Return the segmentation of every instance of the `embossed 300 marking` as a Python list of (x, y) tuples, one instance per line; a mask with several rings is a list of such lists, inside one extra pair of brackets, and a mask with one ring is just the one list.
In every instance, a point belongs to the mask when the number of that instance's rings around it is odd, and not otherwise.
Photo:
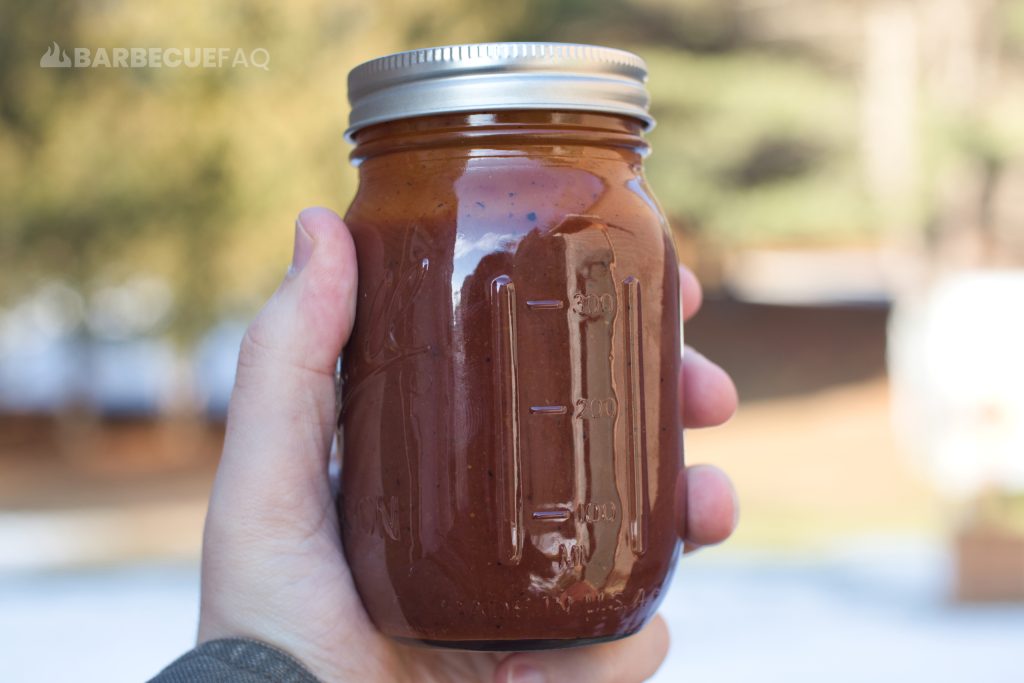
[(577, 314), (584, 317), (599, 317), (611, 312), (614, 308), (614, 298), (610, 293), (596, 294), (586, 294), (578, 291), (573, 297), (573, 311)]

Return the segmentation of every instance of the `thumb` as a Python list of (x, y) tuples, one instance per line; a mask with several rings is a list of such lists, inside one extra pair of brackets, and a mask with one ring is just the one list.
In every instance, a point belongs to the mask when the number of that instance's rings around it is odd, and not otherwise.
[(323, 520), (323, 508), (331, 502), (326, 472), (330, 441), (335, 427), (335, 371), (337, 359), (351, 331), (355, 314), (357, 273), (355, 249), (348, 229), (336, 213), (322, 207), (303, 210), (296, 221), (293, 260), (285, 279), (249, 327), (241, 345), (236, 379), (229, 407), (225, 443), (211, 504), (234, 510), (233, 518), (246, 520), (258, 529), (269, 515), (278, 521), (315, 523)]

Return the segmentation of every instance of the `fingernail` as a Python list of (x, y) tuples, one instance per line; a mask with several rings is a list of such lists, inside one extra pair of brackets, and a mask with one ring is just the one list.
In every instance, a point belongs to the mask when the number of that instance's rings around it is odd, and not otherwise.
[(546, 683), (547, 679), (543, 672), (536, 667), (528, 664), (515, 664), (510, 670), (508, 679), (508, 683)]
[(301, 223), (301, 216), (295, 221), (295, 232), (292, 263), (289, 271), (289, 275), (295, 274), (301, 271), (309, 261), (314, 249), (314, 241)]

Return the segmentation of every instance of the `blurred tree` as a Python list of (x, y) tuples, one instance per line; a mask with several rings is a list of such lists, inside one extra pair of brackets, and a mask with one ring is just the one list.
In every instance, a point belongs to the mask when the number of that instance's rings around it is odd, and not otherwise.
[[(406, 0), (387, 0), (376, 4), (306, 0), (285, 6), (265, 0), (198, 6), (164, 1), (142, 5), (118, 0), (100, 5), (66, 0), (5, 2), (0, 11), (0, 173), (0, 295), (11, 302), (54, 277), (85, 293), (147, 273), (172, 283), (176, 303), (165, 325), (182, 341), (193, 339), (218, 316), (236, 309), (248, 315), (285, 269), (295, 210), (316, 202), (342, 208), (354, 188), (353, 174), (344, 162), (348, 149), (341, 136), (345, 126), (345, 72), (361, 60), (415, 43), (494, 38), (483, 28), (494, 20), (499, 26), (506, 10), (496, 9), (483, 17), (462, 0), (424, 5)], [(104, 68), (40, 69), (39, 58), (55, 40), (62, 48), (169, 47), (267, 49), (270, 68)]]
[[(761, 243), (845, 243), (868, 239), (874, 233), (858, 178), (855, 71), (840, 68), (805, 42), (783, 40), (776, 31), (768, 39), (753, 20), (759, 7), (744, 0), (603, 0), (596, 2), (532, 0), (521, 25), (509, 27), (502, 38), (602, 42), (638, 51), (649, 62), (653, 112), (659, 124), (651, 136), (654, 152), (647, 169), (660, 200), (676, 224), (722, 246)], [(806, 8), (778, 8), (793, 14)]]
[(587, 42), (617, 45), (632, 44), (669, 47), (692, 52), (723, 52), (740, 47), (743, 39), (739, 0), (528, 0), (523, 3), (522, 20), (517, 24), (508, 26), (501, 36), (501, 40), (532, 40), (545, 39), (572, 42)]
[[(270, 291), (287, 265), (291, 223), (297, 208), (311, 203), (343, 208), (354, 189), (354, 172), (345, 162), (345, 72), (360, 61), (388, 52), (432, 44), (511, 39), (542, 39), (605, 43), (633, 49), (649, 60), (656, 129), (648, 174), (676, 225), (722, 247), (753, 244), (860, 243), (878, 238), (877, 196), (863, 175), (862, 11), (871, 3), (856, 0), (756, 2), (752, 0), (541, 0), (487, 5), (461, 0), (420, 3), (409, 0), (297, 0), (286, 5), (265, 0), (232, 0), (214, 5), (116, 0), (99, 4), (75, 0), (7, 0), (0, 10), (0, 298), (12, 302), (50, 279), (64, 280), (85, 295), (148, 274), (171, 284), (175, 302), (162, 326), (184, 342), (195, 338), (218, 316), (249, 313)], [(966, 112), (936, 102), (934, 86), (909, 96), (922, 110), (914, 155), (926, 170), (907, 192), (925, 207), (937, 206), (955, 159), (998, 159), (998, 168), (1011, 168), (1020, 131), (1020, 64), (1024, 50), (1023, 0), (985, 0), (998, 10), (982, 42), (1003, 51), (999, 81), (1016, 87), (987, 89), (989, 96)], [(268, 50), (269, 68), (40, 69), (38, 60), (54, 40), (64, 47), (224, 47)], [(889, 158), (883, 144), (875, 165), (885, 171)], [(923, 208), (907, 222), (925, 223)], [(940, 57), (925, 55), (924, 71)], [(936, 13), (911, 13), (914, 22)]]

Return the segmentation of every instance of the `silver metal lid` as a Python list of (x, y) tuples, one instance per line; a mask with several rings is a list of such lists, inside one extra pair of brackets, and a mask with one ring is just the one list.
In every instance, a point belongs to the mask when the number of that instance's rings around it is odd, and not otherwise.
[(640, 119), (649, 130), (655, 123), (648, 111), (649, 97), (644, 85), (647, 75), (646, 65), (640, 57), (622, 50), (590, 45), (536, 42), (509, 42), (460, 45), (421, 49), (393, 54), (363, 63), (348, 74), (348, 96), (351, 106), (349, 127), (344, 136), (351, 142), (355, 133), (366, 126), (409, 117), (446, 113), (505, 110), (577, 110), (616, 113)]

